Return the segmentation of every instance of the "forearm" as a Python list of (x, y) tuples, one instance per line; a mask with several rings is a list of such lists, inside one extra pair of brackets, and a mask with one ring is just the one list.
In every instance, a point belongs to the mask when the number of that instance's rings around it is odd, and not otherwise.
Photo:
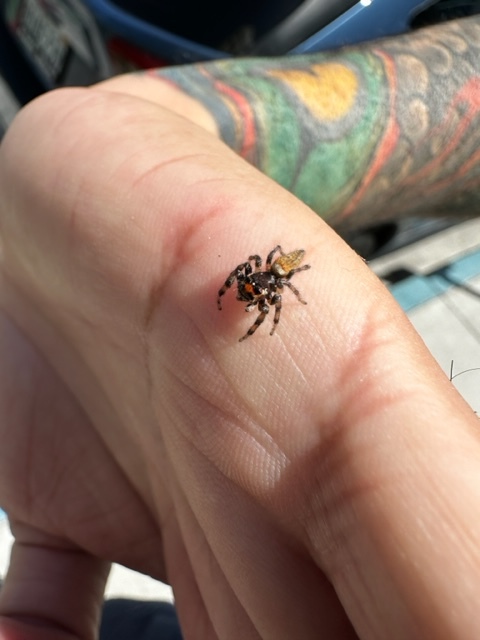
[(160, 70), (156, 73), (202, 103), (212, 115), (225, 142), (245, 158), (303, 200), (334, 226), (359, 226), (378, 219), (397, 218), (402, 215), (449, 214), (464, 216), (477, 215), (480, 202), (480, 17), (475, 17), (422, 30), (412, 34), (328, 53), (275, 59), (234, 59)]

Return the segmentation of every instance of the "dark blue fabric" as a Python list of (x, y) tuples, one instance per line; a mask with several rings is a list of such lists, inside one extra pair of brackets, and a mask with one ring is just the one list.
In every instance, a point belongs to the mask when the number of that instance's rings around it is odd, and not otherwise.
[(105, 601), (102, 617), (99, 640), (182, 640), (182, 635), (174, 607), (170, 603), (160, 602), (147, 602), (124, 599), (114, 599)]

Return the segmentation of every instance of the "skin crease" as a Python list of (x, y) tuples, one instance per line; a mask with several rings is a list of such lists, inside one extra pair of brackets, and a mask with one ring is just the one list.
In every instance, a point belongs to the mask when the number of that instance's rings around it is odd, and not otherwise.
[[(159, 97), (156, 80), (128, 76), (98, 88), (54, 91), (22, 110), (0, 147), (1, 332), (0, 337), (0, 501), (9, 514), (16, 539), (10, 568), (0, 595), (0, 640), (94, 640), (109, 562), (116, 561), (172, 583), (185, 639), (308, 639), (475, 639), (478, 633), (480, 450), (478, 420), (439, 369), (400, 309), (369, 269), (312, 210), (239, 157), (213, 135), (213, 122), (203, 108), (188, 99), (190, 115), (179, 115)], [(311, 269), (295, 277), (308, 306), (300, 305), (287, 290), (276, 335), (268, 335), (272, 315), (255, 335), (239, 345), (238, 340), (251, 321), (231, 291), (218, 312), (215, 298), (229, 271), (253, 253), (267, 254), (279, 241), (287, 252), (304, 248)], [(181, 101), (177, 88), (168, 99)]]

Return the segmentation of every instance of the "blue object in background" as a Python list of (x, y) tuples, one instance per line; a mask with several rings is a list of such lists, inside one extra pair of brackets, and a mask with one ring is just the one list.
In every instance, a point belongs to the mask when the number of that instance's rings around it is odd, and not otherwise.
[(89, 8), (101, 27), (109, 31), (166, 60), (171, 64), (181, 64), (203, 60), (223, 58), (228, 57), (228, 53), (206, 46), (170, 32), (151, 23), (147, 22), (133, 14), (123, 10), (115, 3), (104, 0), (83, 0), (84, 4)]
[[(333, 48), (408, 31), (412, 17), (435, 3), (439, 0), (324, 0), (293, 0), (289, 2), (279, 1), (258, 3), (261, 8), (256, 12), (246, 12), (245, 19), (253, 34), (253, 40), (237, 47), (235, 53), (239, 55), (279, 55), (304, 53)], [(229, 57), (232, 53), (228, 44), (230, 34), (226, 30), (224, 41), (228, 45), (223, 48), (221, 42), (207, 44), (199, 41), (203, 36), (201, 24), (195, 40), (162, 28), (161, 5), (159, 11), (158, 23), (148, 22), (141, 17), (142, 11), (154, 15), (148, 0), (137, 2), (135, 12), (125, 10), (121, 5), (126, 3), (104, 0), (83, 0), (100, 25), (173, 64)], [(282, 5), (287, 5), (291, 10), (280, 19)], [(187, 11), (185, 22), (190, 19)], [(219, 17), (211, 15), (212, 20)]]
[(407, 32), (414, 16), (434, 4), (436, 0), (401, 0), (401, 2), (395, 2), (391, 0), (361, 0), (328, 25), (294, 48), (292, 52), (296, 54), (313, 52), (330, 48), (337, 48), (342, 46), (399, 34)]
[[(244, 0), (233, 5), (222, 0), (206, 0), (202, 4), (192, 0), (177, 0), (174, 4), (153, 0), (0, 0), (0, 74), (7, 82), (20, 103), (25, 103), (37, 95), (54, 87), (92, 84), (120, 71), (133, 70), (142, 52), (153, 57), (145, 66), (172, 65), (237, 56), (268, 55), (278, 56), (321, 51), (405, 32), (414, 27), (480, 12), (480, 0)], [(112, 69), (109, 44), (113, 38), (123, 42), (128, 64), (124, 69)], [(133, 56), (127, 57), (129, 45)]]
[(389, 290), (403, 309), (406, 312), (437, 298), (452, 288), (460, 288), (478, 297), (478, 293), (471, 291), (467, 284), (471, 280), (480, 276), (480, 251), (475, 250), (448, 264), (441, 267), (430, 273), (424, 275), (413, 273), (401, 280), (390, 285)]

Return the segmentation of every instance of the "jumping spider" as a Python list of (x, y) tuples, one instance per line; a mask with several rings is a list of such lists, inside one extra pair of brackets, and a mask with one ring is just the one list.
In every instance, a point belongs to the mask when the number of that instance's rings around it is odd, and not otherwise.
[[(259, 255), (249, 256), (248, 261), (239, 265), (232, 271), (219, 291), (217, 301), (218, 310), (222, 309), (221, 298), (237, 280), (237, 300), (247, 303), (244, 311), (251, 312), (257, 307), (260, 313), (254, 323), (243, 337), (238, 340), (242, 341), (251, 336), (264, 321), (269, 311), (269, 305), (275, 306), (275, 313), (271, 335), (275, 332), (276, 327), (279, 322), (282, 305), (282, 296), (278, 291), (282, 292), (285, 286), (291, 290), (302, 304), (308, 304), (302, 298), (300, 293), (290, 281), (295, 273), (309, 269), (310, 265), (299, 266), (305, 254), (304, 249), (298, 249), (286, 254), (282, 250), (281, 246), (277, 245), (267, 256), (266, 267), (262, 272), (262, 261)], [(273, 256), (279, 251), (280, 256), (273, 262)], [(252, 261), (255, 265), (255, 272), (252, 272)]]

